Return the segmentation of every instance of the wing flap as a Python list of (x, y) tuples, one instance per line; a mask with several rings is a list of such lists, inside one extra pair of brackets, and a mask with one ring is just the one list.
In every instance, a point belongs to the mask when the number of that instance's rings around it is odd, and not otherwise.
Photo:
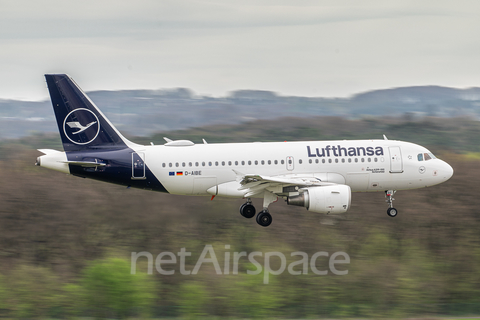
[(320, 179), (313, 176), (301, 176), (297, 175), (293, 176), (267, 176), (255, 174), (243, 174), (234, 170), (237, 176), (237, 180), (241, 186), (238, 190), (245, 190), (245, 197), (249, 197), (262, 192), (268, 188), (294, 186), (302, 187), (335, 185), (337, 183), (324, 182)]

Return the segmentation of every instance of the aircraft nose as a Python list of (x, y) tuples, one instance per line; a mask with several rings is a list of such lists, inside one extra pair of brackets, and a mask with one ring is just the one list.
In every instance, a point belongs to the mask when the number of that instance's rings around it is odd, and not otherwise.
[(454, 171), (452, 167), (447, 163), (445, 161), (441, 161), (443, 162), (441, 170), (441, 175), (445, 181), (449, 180), (453, 175)]

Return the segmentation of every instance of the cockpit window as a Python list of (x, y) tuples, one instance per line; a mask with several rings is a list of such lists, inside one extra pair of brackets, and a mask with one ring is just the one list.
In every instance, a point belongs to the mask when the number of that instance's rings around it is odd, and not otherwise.
[(432, 159), (436, 159), (436, 157), (431, 153), (425, 153), (421, 154), (420, 152), (417, 157), (418, 161), (427, 161)]

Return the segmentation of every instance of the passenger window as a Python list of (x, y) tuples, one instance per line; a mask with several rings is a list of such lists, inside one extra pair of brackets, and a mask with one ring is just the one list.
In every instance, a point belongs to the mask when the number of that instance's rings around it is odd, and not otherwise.
[(169, 167), (172, 167), (172, 163), (169, 163)]
[(357, 163), (358, 162), (358, 158), (355, 158), (355, 162)]
[(215, 166), (218, 166), (219, 164), (217, 160), (215, 163)]
[(368, 158), (368, 162), (371, 162), (371, 158)]
[(285, 163), (284, 160), (281, 160), (281, 164), (283, 165)]
[(335, 162), (338, 163), (338, 158), (337, 159), (336, 157)]
[(374, 161), (377, 162), (378, 162), (378, 158), (374, 158)]
[(199, 163), (197, 162), (195, 162), (195, 166), (198, 167), (199, 165)]
[(278, 160), (274, 160), (274, 164), (277, 165), (278, 164)]
[(179, 167), (179, 163), (174, 164), (177, 166), (175, 167)]
[(241, 164), (244, 165), (245, 165), (245, 161), (242, 161)]
[(268, 165), (271, 165), (271, 160), (268, 160)]
[(235, 166), (238, 166), (238, 161), (235, 161)]
[(361, 158), (361, 162), (365, 162), (365, 159), (363, 158)]
[(205, 166), (205, 162), (202, 162), (202, 166)]
[(258, 165), (258, 160), (255, 160), (255, 165)]
[(350, 164), (352, 162), (351, 158), (349, 158), (348, 161)]
[(309, 159), (309, 164), (312, 164), (312, 159)]
[(185, 167), (186, 165), (184, 161), (182, 164), (182, 167)]
[(264, 165), (265, 163), (265, 161), (263, 160), (261, 160), (261, 164)]
[(345, 159), (343, 158), (341, 159), (342, 163), (345, 163)]
[(212, 166), (212, 162), (209, 162), (209, 166)]
[(322, 163), (325, 163), (325, 159), (322, 159)]
[(332, 163), (332, 159), (329, 159), (328, 162), (331, 163)]
[(423, 154), (421, 153), (420, 154), (419, 153), (417, 157), (418, 161), (423, 161)]
[(319, 162), (319, 160), (317, 159), (315, 159), (315, 163), (318, 164)]
[(189, 167), (192, 167), (192, 162), (189, 162)]
[(164, 163), (162, 163), (162, 167), (166, 167), (166, 164)]
[(251, 165), (252, 164), (251, 161), (248, 161), (248, 165)]
[(299, 164), (302, 164), (302, 160), (300, 158), (299, 160)]

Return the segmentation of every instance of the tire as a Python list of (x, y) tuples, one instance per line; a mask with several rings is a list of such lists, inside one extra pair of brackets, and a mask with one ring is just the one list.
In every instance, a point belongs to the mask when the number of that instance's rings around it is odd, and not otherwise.
[(239, 209), (240, 214), (243, 216), (243, 211), (244, 207), (249, 203), (245, 203), (241, 205)]
[(240, 211), (241, 215), (244, 217), (249, 219), (254, 217), (256, 213), (255, 207), (253, 205), (249, 204), (245, 204), (241, 206)]
[(387, 215), (391, 217), (396, 217), (398, 213), (397, 209), (393, 208), (389, 208), (387, 211)]
[(263, 227), (268, 227), (272, 222), (272, 216), (268, 213), (270, 212), (262, 211), (257, 215), (256, 220), (259, 225)]

